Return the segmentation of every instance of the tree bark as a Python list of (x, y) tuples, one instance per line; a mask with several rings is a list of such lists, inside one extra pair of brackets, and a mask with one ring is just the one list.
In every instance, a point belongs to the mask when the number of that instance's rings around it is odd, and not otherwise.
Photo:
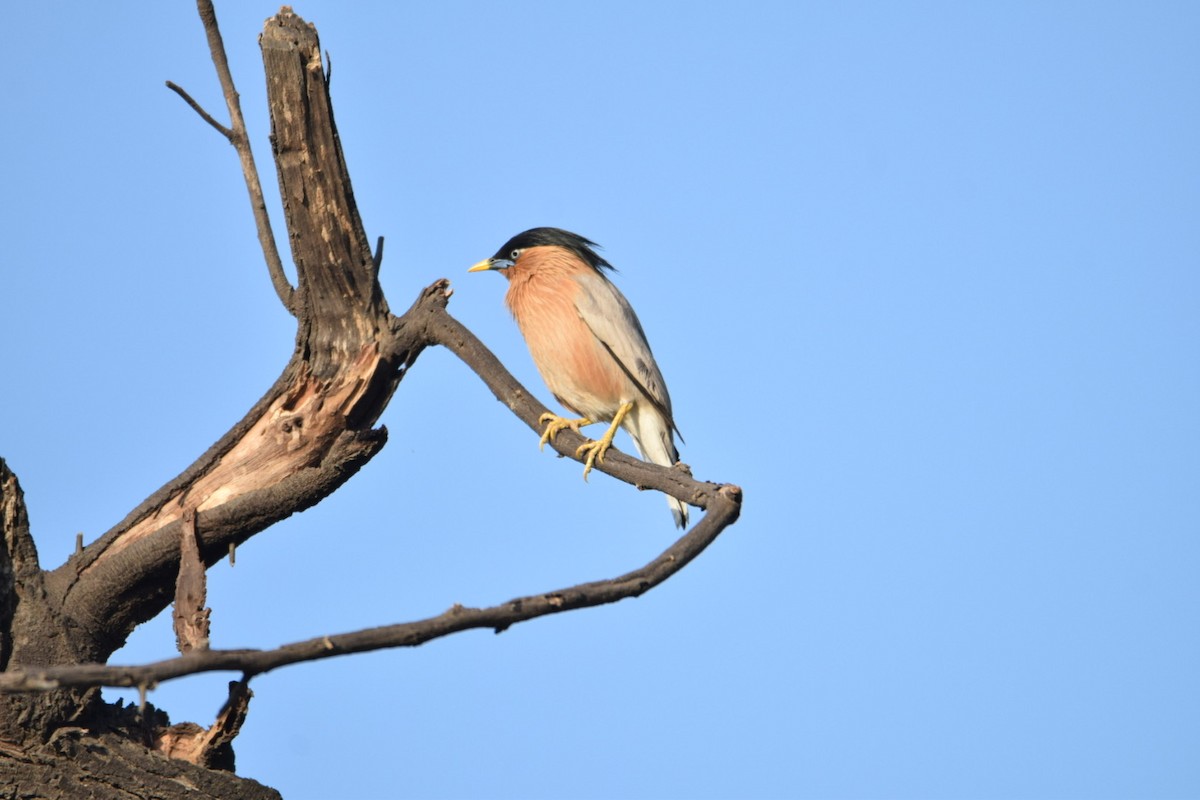
[[(374, 261), (357, 212), (333, 118), (315, 29), (287, 10), (269, 20), (260, 39), (266, 71), (274, 150), (292, 252), (298, 276), (298, 328), (295, 351), (282, 375), (246, 417), (185, 472), (153, 495), (81, 554), (47, 576), (47, 591), (79, 628), (77, 640), (92, 661), (104, 661), (137, 625), (152, 618), (170, 602), (179, 561), (179, 545), (184, 514), (194, 512), (203, 561), (210, 566), (251, 535), (331, 494), (383, 446), (387, 431), (372, 429), (403, 373), (424, 346), (416, 336), (406, 352), (396, 352), (393, 341), (409, 322), (392, 318), (377, 281)], [(426, 294), (421, 301), (444, 304), (445, 299)]]
[[(425, 291), (411, 313), (398, 318), (390, 314), (377, 280), (377, 268), (356, 208), (334, 122), (315, 29), (285, 8), (267, 23), (260, 40), (267, 77), (274, 152), (298, 282), (292, 309), (298, 321), (295, 349), (281, 376), (245, 417), (183, 473), (154, 493), (116, 526), (51, 572), (40, 569), (17, 477), (0, 460), (0, 522), (5, 542), (0, 558), (0, 666), (6, 673), (41, 666), (104, 662), (137, 626), (163, 611), (174, 597), (184, 525), (193, 533), (203, 564), (209, 567), (250, 536), (330, 495), (384, 446), (386, 430), (373, 428), (399, 381), (425, 345), (425, 336), (408, 331), (422, 304), (445, 307), (446, 291)], [(229, 774), (168, 758), (147, 748), (164, 741), (168, 719), (148, 706), (141, 712), (102, 703), (95, 687), (0, 694), (0, 795), (39, 797), (196, 797), (192, 787), (212, 797), (275, 797), (277, 793)], [(201, 0), (201, 16), (212, 13), (210, 4)]]
[(99, 735), (81, 728), (64, 730), (47, 744), (38, 748), (18, 748), (0, 744), (0, 796), (33, 800), (79, 800), (83, 798), (110, 800), (202, 800), (210, 798), (214, 800), (282, 800), (278, 792), (251, 779), (237, 776), (230, 771), (201, 767), (183, 760), (168, 757), (133, 738), (111, 732)]

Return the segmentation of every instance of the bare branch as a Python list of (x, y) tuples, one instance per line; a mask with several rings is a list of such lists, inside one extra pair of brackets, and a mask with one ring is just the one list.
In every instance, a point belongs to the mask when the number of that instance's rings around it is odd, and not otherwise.
[(440, 615), (428, 619), (307, 640), (271, 650), (220, 650), (194, 651), (184, 656), (141, 666), (109, 666), (98, 664), (23, 668), (0, 675), (0, 691), (14, 691), (97, 686), (149, 686), (196, 673), (218, 671), (240, 671), (248, 678), (283, 666), (342, 655), (399, 647), (414, 647), (447, 635), (471, 629), (490, 628), (499, 633), (514, 624), (551, 614), (612, 603), (645, 593), (678, 572), (712, 543), (723, 530), (738, 519), (741, 507), (741, 489), (735, 485), (714, 486), (706, 501), (709, 511), (701, 521), (650, 563), (620, 577), (577, 585), (566, 589), (513, 599), (503, 604), (486, 608), (469, 608), (457, 605)]
[(251, 203), (260, 242), (273, 286), (281, 302), (293, 315), (297, 314), (295, 292), (286, 275), (272, 229), (240, 105), (240, 99), (235, 87), (211, 0), (197, 0), (198, 11), (205, 29), (212, 59), (216, 69), (231, 119), (231, 128), (224, 128), (203, 111), (183, 90), (168, 82), (168, 86), (178, 93), (211, 124), (224, 134), (238, 153)]
[[(742, 491), (736, 486), (696, 482), (686, 469), (658, 467), (614, 452), (599, 469), (640, 488), (654, 488), (710, 511), (694, 528), (650, 564), (622, 577), (514, 600), (485, 610), (455, 607), (439, 617), (302, 642), (267, 651), (207, 651), (140, 667), (112, 667), (93, 665), (48, 668), (0, 676), (1, 689), (31, 689), (76, 686), (143, 686), (199, 672), (233, 670), (252, 676), (285, 665), (356, 652), (420, 644), (451, 633), (474, 628), (492, 628), (500, 632), (512, 624), (548, 614), (608, 603), (640, 594), (666, 580), (707, 547), (723, 529), (738, 519)], [(487, 383), (495, 395), (534, 431), (545, 408), (510, 374), (481, 341), (445, 311), (449, 282), (439, 281), (427, 288), (404, 317), (392, 319), (393, 337), (380, 355), (404, 370), (424, 345), (437, 343), (450, 348)], [(554, 446), (563, 454), (573, 458), (576, 444), (565, 434)]]
[(167, 88), (175, 92), (205, 121), (224, 136), (230, 143), (234, 143), (234, 132), (220, 123), (214, 118), (195, 100), (184, 89), (173, 82), (168, 80), (166, 83)]

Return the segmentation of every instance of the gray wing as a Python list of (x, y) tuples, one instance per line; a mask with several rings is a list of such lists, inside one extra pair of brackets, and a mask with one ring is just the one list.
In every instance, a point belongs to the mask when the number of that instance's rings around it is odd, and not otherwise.
[(670, 428), (678, 432), (673, 420), (670, 398), (662, 375), (656, 363), (639, 320), (628, 302), (615, 285), (600, 274), (592, 273), (574, 278), (581, 288), (574, 303), (582, 320), (614, 357), (623, 370), (643, 392), (662, 415)]

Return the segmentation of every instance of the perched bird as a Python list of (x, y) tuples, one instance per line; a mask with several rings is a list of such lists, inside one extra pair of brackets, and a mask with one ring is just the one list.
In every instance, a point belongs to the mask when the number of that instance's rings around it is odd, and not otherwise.
[[(491, 257), (472, 266), (469, 271), (500, 270), (509, 281), (505, 301), (520, 328), (539, 372), (559, 403), (580, 418), (570, 419), (547, 413), (539, 421), (547, 425), (539, 443), (543, 446), (565, 428), (578, 429), (599, 422), (612, 423), (600, 440), (587, 442), (576, 451), (576, 458), (586, 456), (584, 479), (596, 462), (601, 464), (619, 426), (628, 431), (644, 460), (669, 467), (678, 461), (670, 397), (638, 318), (624, 296), (603, 272), (614, 268), (594, 251), (595, 242), (558, 228), (540, 227), (515, 235)], [(678, 499), (667, 497), (677, 525), (686, 528), (688, 509)]]

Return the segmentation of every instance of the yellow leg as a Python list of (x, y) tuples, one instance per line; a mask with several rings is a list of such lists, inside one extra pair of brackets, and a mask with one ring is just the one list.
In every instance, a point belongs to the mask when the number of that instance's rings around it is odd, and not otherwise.
[(603, 463), (604, 455), (611, 445), (614, 437), (623, 419), (633, 407), (633, 402), (626, 402), (618, 410), (608, 430), (599, 440), (586, 443), (577, 448), (576, 457), (581, 459), (586, 451), (587, 457), (585, 462), (584, 479), (587, 480), (588, 473), (592, 470), (594, 463)]
[(541, 437), (538, 448), (542, 450), (547, 442), (552, 442), (557, 434), (565, 428), (569, 428), (579, 435), (581, 426), (593, 425), (593, 421), (585, 417), (572, 420), (547, 412), (539, 417), (539, 424), (546, 424), (546, 428)]

